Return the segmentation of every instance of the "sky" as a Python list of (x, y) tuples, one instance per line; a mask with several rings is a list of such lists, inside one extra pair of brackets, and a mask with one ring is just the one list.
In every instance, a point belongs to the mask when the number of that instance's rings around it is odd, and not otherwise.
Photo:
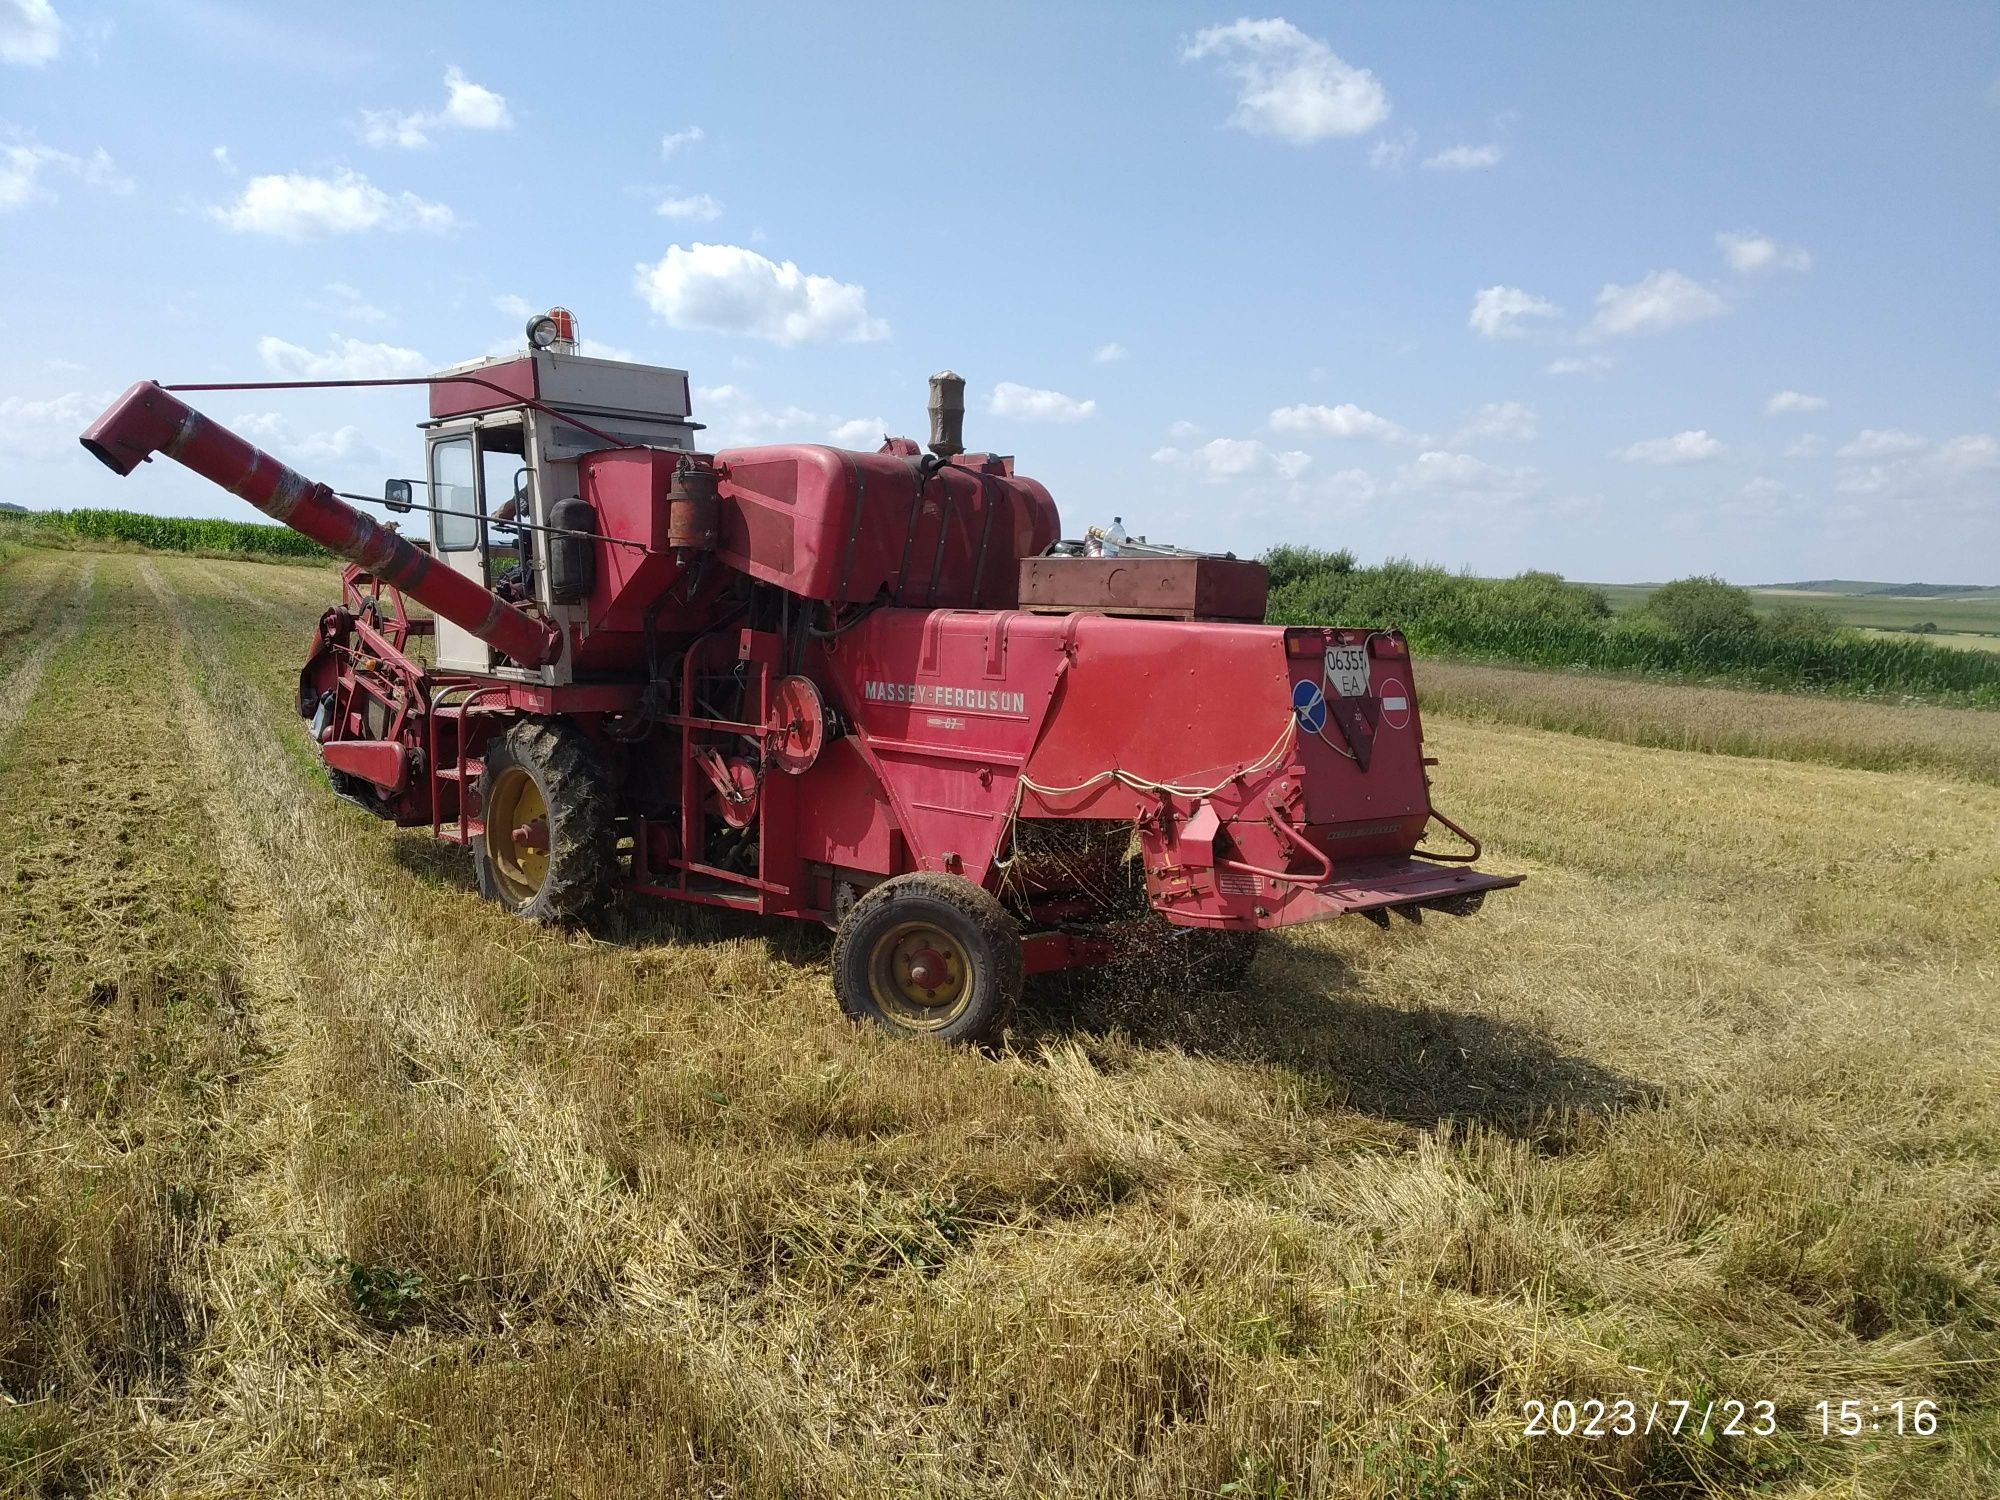
[[(1541, 567), (1589, 581), (1644, 581), (1701, 572), (1753, 583), (1830, 577), (2000, 585), (2000, 6), (1964, 5), (1316, 5), (1247, 13), (1197, 4), (825, 5), (263, 5), (236, 0), (0, 0), (0, 289), (13, 335), (0, 360), (0, 500), (225, 516), (240, 502), (163, 462), (121, 482), (86, 458), (74, 436), (129, 382), (412, 375), (519, 346), (526, 317), (558, 302), (575, 310), (586, 351), (688, 369), (711, 445), (798, 440), (874, 448), (884, 432), (923, 434), (927, 375), (949, 366), (968, 379), (967, 438), (1049, 485), (1071, 536), (1118, 516), (1132, 534), (1247, 555), (1286, 541), (1501, 574)], [(367, 492), (419, 468), (420, 391), (240, 393), (197, 400), (316, 479)]]

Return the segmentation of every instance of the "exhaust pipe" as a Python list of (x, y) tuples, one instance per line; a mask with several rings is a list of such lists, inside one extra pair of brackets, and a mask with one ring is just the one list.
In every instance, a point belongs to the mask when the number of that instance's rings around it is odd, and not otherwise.
[(933, 375), (930, 379), (930, 393), (928, 405), (931, 433), (929, 445), (931, 452), (941, 459), (957, 456), (965, 451), (963, 437), (965, 379), (948, 370)]
[(274, 520), (291, 527), (474, 634), (522, 666), (533, 667), (552, 661), (561, 650), (561, 632), (437, 561), (393, 531), (337, 499), (326, 485), (314, 483), (193, 409), (153, 381), (135, 383), (82, 434), (81, 445), (115, 473), (127, 476), (157, 450), (243, 499)]

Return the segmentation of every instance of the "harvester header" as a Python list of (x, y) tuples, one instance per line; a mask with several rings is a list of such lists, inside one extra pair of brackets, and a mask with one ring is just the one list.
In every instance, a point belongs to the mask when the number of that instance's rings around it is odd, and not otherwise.
[[(578, 355), (573, 316), (561, 308), (530, 322), (526, 350), (415, 381), (429, 387), (422, 478), (387, 481), (383, 504), (423, 524), (415, 537), (375, 520), (147, 381), (133, 386), (82, 435), (85, 447), (121, 475), (162, 452), (344, 558), (342, 599), (326, 611), (300, 678), (298, 708), (337, 793), (373, 814), (471, 848), (483, 892), (532, 920), (578, 920), (615, 890), (824, 922), (836, 929), (834, 990), (846, 1011), (904, 1033), (984, 1041), (1003, 1029), (1029, 972), (1117, 964), (1138, 951), (1198, 989), (1242, 980), (1262, 931), (1337, 915), (1470, 914), (1488, 891), (1520, 882), (1471, 868), (1479, 846), (1433, 809), (1409, 649), (1393, 628), (1265, 626), (1262, 565), (1124, 538), (1122, 524), (1066, 541), (1054, 498), (1004, 456), (966, 450), (962, 377), (932, 377), (929, 445), (888, 437), (874, 453), (796, 443), (704, 451), (685, 371)], [(1446, 851), (1424, 842), (1433, 822), (1465, 841)]]

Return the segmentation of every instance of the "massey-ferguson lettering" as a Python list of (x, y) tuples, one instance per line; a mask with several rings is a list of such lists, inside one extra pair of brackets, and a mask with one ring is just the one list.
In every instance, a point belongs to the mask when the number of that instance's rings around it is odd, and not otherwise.
[(864, 695), (868, 700), (1018, 715), (1025, 711), (1025, 694), (934, 684), (869, 680), (863, 685)]
[[(1336, 915), (1473, 911), (1487, 891), (1519, 882), (1470, 868), (1479, 846), (1433, 809), (1408, 646), (1393, 629), (1262, 626), (1266, 578), (1259, 565), (1091, 535), (1065, 542), (1051, 495), (1005, 457), (963, 449), (963, 380), (933, 378), (929, 451), (902, 437), (869, 454), (801, 443), (700, 452), (685, 371), (579, 356), (573, 318), (560, 308), (530, 322), (527, 350), (400, 382), (428, 388), (422, 478), (389, 480), (383, 502), (410, 530), (372, 520), (148, 381), (132, 387), (82, 435), (86, 448), (121, 475), (160, 451), (322, 544), (349, 564), (300, 674), (297, 703), (336, 794), (374, 814), (471, 849), (484, 893), (530, 920), (579, 921), (615, 891), (816, 920), (835, 926), (833, 989), (846, 1012), (905, 1034), (988, 1042), (1002, 1033), (1029, 973), (1147, 957), (1146, 972), (1179, 974), (1191, 1004), (1244, 976), (1261, 932)], [(1442, 849), (1423, 842), (1435, 822), (1460, 841)]]

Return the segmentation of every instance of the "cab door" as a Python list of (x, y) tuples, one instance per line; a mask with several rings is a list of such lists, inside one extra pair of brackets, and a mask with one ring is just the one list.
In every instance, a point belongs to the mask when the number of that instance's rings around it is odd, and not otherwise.
[[(429, 455), (433, 553), (436, 561), (483, 587), (487, 587), (485, 549), (485, 507), (474, 433), (468, 428), (436, 435), (431, 440)], [(437, 662), (441, 668), (483, 672), (493, 667), (493, 653), (485, 641), (459, 625), (441, 618), (435, 621)]]

